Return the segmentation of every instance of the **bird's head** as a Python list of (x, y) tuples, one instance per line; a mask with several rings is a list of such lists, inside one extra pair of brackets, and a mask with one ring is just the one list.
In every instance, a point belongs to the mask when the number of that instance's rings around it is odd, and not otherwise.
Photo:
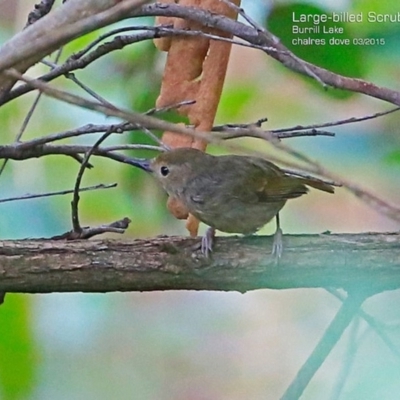
[(144, 170), (151, 173), (160, 183), (163, 188), (170, 194), (175, 194), (185, 186), (188, 180), (192, 177), (194, 172), (200, 167), (206, 164), (210, 156), (199, 150), (191, 148), (179, 148), (173, 150), (167, 151), (150, 160), (136, 160), (131, 162), (131, 164)]

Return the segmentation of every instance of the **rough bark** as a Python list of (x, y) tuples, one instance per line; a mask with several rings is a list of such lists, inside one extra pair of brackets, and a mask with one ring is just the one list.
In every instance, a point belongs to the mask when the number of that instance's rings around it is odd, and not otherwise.
[(159, 237), (146, 240), (61, 241), (36, 240), (0, 241), (0, 291), (34, 293), (79, 291), (86, 292), (177, 290), (234, 290), (242, 292), (262, 288), (279, 289), (321, 287), (367, 290), (371, 293), (400, 288), (400, 233), (365, 233), (353, 234), (289, 235), (284, 237), (284, 254), (279, 263), (270, 255), (272, 238), (257, 236), (247, 238), (218, 238), (212, 258), (206, 259), (195, 249), (198, 239), (175, 237)]

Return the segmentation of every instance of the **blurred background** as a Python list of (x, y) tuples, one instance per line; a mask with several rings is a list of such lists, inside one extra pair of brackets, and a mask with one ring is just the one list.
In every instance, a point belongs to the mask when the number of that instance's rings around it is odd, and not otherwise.
[[(0, 310), (0, 399), (73, 399), (206, 400), (276, 399), (280, 397), (312, 350), (340, 305), (339, 301), (323, 290), (257, 290), (245, 294), (183, 291), (140, 293), (22, 295), (8, 294)], [(325, 90), (318, 84), (289, 71), (259, 51), (234, 46), (216, 124), (251, 122), (268, 116), (267, 129), (319, 123), (367, 115), (394, 107), (378, 100), (333, 89)], [(399, 10), (396, 2), (348, 0), (323, 0), (315, 2), (243, 0), (242, 6), (260, 24), (266, 25), (299, 56), (339, 73), (372, 81), (376, 84), (399, 90), (400, 23), (339, 23), (344, 29), (343, 37), (384, 39), (385, 45), (343, 46), (292, 46), (292, 13), (374, 12), (395, 14)], [(394, 204), (400, 202), (400, 114), (394, 113), (380, 119), (333, 128), (336, 137), (316, 137), (292, 139), (287, 143), (323, 164), (327, 168), (365, 187)], [(400, 391), (400, 362), (364, 322), (356, 320), (348, 330), (306, 390), (303, 399), (397, 399)], [(92, 158), (94, 168), (84, 174), (84, 185), (118, 182), (117, 189), (85, 193), (81, 196), (80, 217), (84, 225), (107, 223), (127, 216), (133, 220), (125, 237), (149, 237), (161, 234), (186, 235), (183, 222), (175, 220), (165, 209), (165, 194), (143, 172), (106, 160)], [(76, 72), (77, 77), (117, 106), (144, 112), (153, 107), (159, 90), (165, 56), (156, 50), (151, 42), (143, 42), (113, 53), (95, 62), (86, 70)], [(396, 231), (398, 224), (379, 214), (342, 188), (334, 196), (313, 192), (288, 204), (281, 215), (281, 224), (285, 233)], [(71, 230), (69, 196), (0, 204), (0, 239), (47, 237)], [(1, 198), (27, 194), (73, 188), (79, 165), (67, 157), (53, 156), (21, 162), (10, 162), (0, 178)], [(43, 97), (24, 135), (24, 140), (79, 127), (88, 123), (112, 123), (112, 119)], [(400, 326), (399, 291), (378, 294), (366, 302), (364, 309), (382, 321), (393, 341), (400, 347)], [(35, 0), (0, 0), (0, 43), (4, 42), (22, 29)], [(36, 95), (29, 94), (0, 108), (1, 144), (12, 143)], [(108, 143), (152, 143), (142, 132), (113, 136)], [(64, 48), (62, 60), (99, 36), (97, 32), (78, 39)], [(255, 139), (240, 140), (248, 148), (271, 151), (268, 145)], [(71, 82), (60, 78), (55, 82), (59, 87), (83, 94)], [(94, 135), (88, 138), (76, 138), (69, 143), (93, 144)], [(151, 18), (138, 21), (126, 21), (115, 26), (152, 23)], [(30, 76), (46, 73), (46, 67), (39, 65), (29, 72)], [(262, 230), (261, 234), (271, 234), (275, 228), (273, 223)], [(216, 154), (222, 149), (210, 148)], [(349, 354), (355, 357), (349, 364)]]

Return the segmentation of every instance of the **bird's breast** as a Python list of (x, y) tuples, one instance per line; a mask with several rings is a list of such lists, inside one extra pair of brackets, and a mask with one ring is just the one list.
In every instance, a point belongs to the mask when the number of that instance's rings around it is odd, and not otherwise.
[(248, 204), (232, 199), (222, 202), (217, 199), (213, 199), (195, 198), (186, 198), (184, 202), (187, 206), (188, 210), (192, 214), (202, 222), (223, 232), (234, 233), (250, 234), (257, 231), (273, 219), (284, 205), (285, 201), (262, 204), (258, 203), (254, 204)]

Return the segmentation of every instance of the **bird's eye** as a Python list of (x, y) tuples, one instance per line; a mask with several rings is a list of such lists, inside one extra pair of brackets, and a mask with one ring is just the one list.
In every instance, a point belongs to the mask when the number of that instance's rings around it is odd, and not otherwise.
[(160, 171), (162, 176), (164, 176), (164, 177), (168, 175), (169, 173), (169, 168), (165, 166), (161, 166)]

